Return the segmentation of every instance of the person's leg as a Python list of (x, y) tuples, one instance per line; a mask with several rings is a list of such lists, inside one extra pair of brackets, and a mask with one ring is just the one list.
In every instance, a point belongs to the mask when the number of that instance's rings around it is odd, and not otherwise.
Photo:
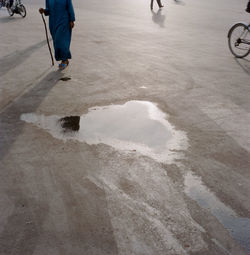
[(61, 63), (64, 64), (68, 65), (69, 64), (69, 60), (67, 58), (66, 60), (62, 60)]
[(159, 8), (163, 7), (162, 2), (161, 4), (161, 0), (157, 0), (157, 1)]
[(250, 0), (249, 1), (247, 5), (246, 12), (249, 12), (250, 14)]
[(72, 32), (67, 22), (64, 23), (66, 24), (60, 24), (62, 25), (58, 26), (54, 37), (53, 39), (55, 52), (55, 58), (57, 61), (61, 61), (61, 63), (59, 65), (59, 69), (63, 69), (68, 66), (69, 62), (69, 59), (71, 59), (70, 47), (71, 39), (71, 34)]
[(153, 0), (151, 0), (151, 4), (150, 7), (152, 11), (153, 8)]

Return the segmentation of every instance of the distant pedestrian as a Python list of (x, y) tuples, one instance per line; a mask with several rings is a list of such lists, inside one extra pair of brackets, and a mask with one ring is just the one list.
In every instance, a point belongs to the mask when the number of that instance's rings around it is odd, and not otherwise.
[[(160, 8), (164, 7), (161, 2), (161, 0), (156, 0), (159, 7)], [(153, 10), (153, 4), (154, 0), (151, 0), (151, 6), (150, 4), (151, 10)]]
[(246, 12), (250, 13), (250, 0), (249, 1), (247, 5)]
[(72, 0), (46, 0), (46, 9), (40, 8), (39, 11), (42, 15), (43, 13), (47, 16), (49, 16), (49, 25), (50, 31), (53, 41), (54, 48), (55, 54), (55, 59), (62, 62), (58, 65), (60, 70), (65, 69), (69, 64), (69, 60), (71, 57), (70, 47), (72, 30), (74, 26), (75, 19), (74, 8), (73, 10)]

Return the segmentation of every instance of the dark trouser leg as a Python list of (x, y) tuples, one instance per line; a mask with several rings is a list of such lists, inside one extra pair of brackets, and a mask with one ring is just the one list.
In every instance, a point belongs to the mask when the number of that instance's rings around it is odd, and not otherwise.
[(157, 0), (157, 1), (159, 8), (164, 6), (162, 4), (161, 1), (162, 0)]
[(250, 0), (249, 0), (246, 11), (250, 13)]
[(151, 4), (150, 7), (152, 11), (153, 8), (153, 0), (151, 0)]

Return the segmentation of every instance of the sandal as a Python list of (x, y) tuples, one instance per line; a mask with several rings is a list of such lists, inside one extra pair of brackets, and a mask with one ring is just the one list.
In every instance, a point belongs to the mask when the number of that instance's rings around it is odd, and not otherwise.
[(69, 61), (67, 59), (66, 63), (60, 63), (58, 66), (59, 70), (63, 70), (69, 65)]

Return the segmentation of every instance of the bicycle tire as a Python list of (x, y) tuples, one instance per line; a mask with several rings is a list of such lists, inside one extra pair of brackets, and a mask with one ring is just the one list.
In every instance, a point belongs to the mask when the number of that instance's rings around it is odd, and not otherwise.
[(26, 9), (24, 5), (22, 4), (18, 7), (19, 13), (23, 18), (26, 17)]
[[(228, 36), (228, 42), (229, 48), (232, 54), (237, 58), (243, 58), (247, 56), (250, 52), (250, 45), (248, 44), (241, 43), (243, 37), (248, 36), (250, 35), (249, 30), (247, 25), (243, 23), (235, 23), (237, 24), (233, 25), (229, 31)], [(239, 35), (236, 34), (239, 33)]]

